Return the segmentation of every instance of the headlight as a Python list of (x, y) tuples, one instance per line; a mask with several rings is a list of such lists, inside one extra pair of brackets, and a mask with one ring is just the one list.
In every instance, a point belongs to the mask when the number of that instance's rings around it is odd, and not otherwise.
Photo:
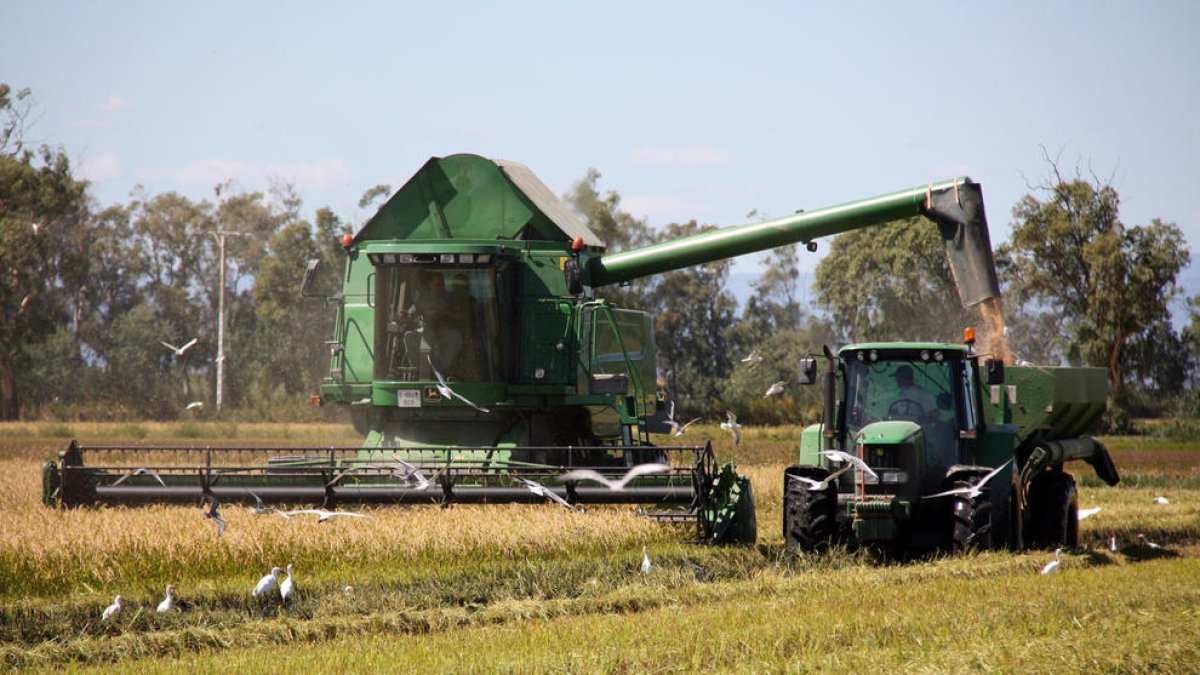
[(906, 472), (897, 470), (876, 470), (877, 478), (865, 473), (863, 475), (863, 483), (867, 485), (874, 485), (881, 482), (886, 485), (895, 485), (907, 482), (907, 476)]

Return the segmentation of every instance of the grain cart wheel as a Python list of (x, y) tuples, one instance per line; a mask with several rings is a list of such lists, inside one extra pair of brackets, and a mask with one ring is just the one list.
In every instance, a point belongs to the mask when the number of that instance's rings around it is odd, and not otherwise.
[[(972, 497), (968, 494), (953, 495), (951, 504), (953, 528), (952, 533), (953, 548), (956, 553), (972, 548), (983, 550), (992, 548), (992, 505), (990, 491), (985, 487), (978, 496)], [(955, 480), (953, 488), (969, 488), (975, 483), (967, 480)]]
[(1030, 487), (1027, 508), (1029, 512), (1026, 534), (1031, 547), (1050, 549), (1058, 547), (1073, 548), (1078, 547), (1078, 499), (1075, 481), (1071, 475), (1058, 471), (1048, 471), (1034, 479)]
[(824, 489), (812, 490), (803, 482), (789, 476), (801, 476), (819, 481), (828, 476), (828, 472), (821, 468), (792, 466), (785, 471), (784, 482), (784, 515), (783, 520), (785, 545), (791, 550), (810, 552), (822, 551), (827, 548), (834, 533), (837, 502), (837, 484), (833, 482)]

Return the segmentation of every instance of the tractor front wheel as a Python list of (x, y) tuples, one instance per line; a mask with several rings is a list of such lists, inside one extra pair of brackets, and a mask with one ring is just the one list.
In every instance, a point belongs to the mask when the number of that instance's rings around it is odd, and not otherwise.
[(825, 470), (791, 467), (784, 474), (784, 539), (788, 549), (809, 552), (818, 552), (827, 549), (834, 534), (837, 505), (837, 485), (832, 483), (824, 489), (812, 490), (803, 482), (789, 476), (800, 475), (821, 481), (829, 474)]
[[(957, 494), (952, 497), (952, 517), (953, 525), (952, 538), (954, 552), (960, 552), (971, 548), (984, 550), (992, 547), (992, 506), (990, 492), (985, 488), (978, 496), (972, 497), (968, 494)], [(974, 483), (964, 480), (956, 480), (953, 488), (969, 488)]]

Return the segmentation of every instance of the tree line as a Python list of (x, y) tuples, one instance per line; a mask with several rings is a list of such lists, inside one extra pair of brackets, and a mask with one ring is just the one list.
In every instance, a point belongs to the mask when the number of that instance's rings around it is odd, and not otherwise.
[[(337, 293), (338, 274), (322, 274), (306, 298), (297, 289), (308, 260), (321, 259), (326, 270), (342, 269), (340, 237), (351, 225), (328, 208), (319, 208), (311, 221), (302, 217), (302, 197), (288, 184), (248, 193), (229, 183), (215, 186), (211, 200), (136, 191), (125, 204), (98, 205), (60, 148), (24, 145), (30, 92), (0, 86), (0, 418), (168, 419), (213, 413), (221, 233), (226, 233), (226, 415), (244, 419), (300, 419), (314, 416), (304, 403), (328, 371), (333, 309), (321, 300)], [(651, 277), (597, 293), (620, 305), (654, 312), (661, 385), (677, 404), (677, 415), (721, 416), (728, 408), (750, 423), (811, 422), (820, 414), (819, 388), (796, 387), (794, 368), (802, 356), (854, 340), (960, 340), (962, 328), (980, 320), (960, 305), (936, 227), (919, 218), (839, 235), (817, 266), (811, 306), (801, 303), (799, 246), (772, 249), (744, 305), (729, 290), (730, 260), (715, 262)], [(1132, 416), (1200, 414), (1200, 295), (1188, 300), (1189, 324), (1176, 331), (1169, 309), (1180, 295), (1179, 274), (1191, 260), (1182, 232), (1172, 223), (1126, 226), (1119, 216), (1119, 196), (1113, 186), (1090, 175), (1066, 174), (1048, 158), (1049, 176), (1013, 207), (1010, 241), (996, 249), (1012, 352), (1017, 359), (1045, 365), (1095, 365), (1109, 369), (1112, 395), (1108, 424), (1114, 429), (1127, 427)], [(693, 220), (656, 229), (621, 209), (619, 193), (600, 189), (601, 173), (591, 168), (562, 198), (614, 252), (715, 228)], [(376, 185), (363, 193), (364, 207), (391, 191)], [(765, 398), (765, 390), (776, 380), (790, 383), (781, 397)], [(741, 361), (754, 350), (764, 358), (757, 366)]]

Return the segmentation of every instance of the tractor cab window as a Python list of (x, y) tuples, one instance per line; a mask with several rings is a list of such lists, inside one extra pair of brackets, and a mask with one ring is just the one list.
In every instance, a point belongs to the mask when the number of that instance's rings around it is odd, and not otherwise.
[(473, 382), (491, 382), (500, 378), (500, 327), (495, 272), (492, 267), (383, 266), (376, 273), (376, 379), (392, 381), (431, 381), (435, 379), (431, 364), (448, 379)]
[(948, 453), (953, 451), (960, 426), (961, 398), (955, 394), (960, 378), (956, 370), (961, 364), (956, 360), (889, 359), (872, 361), (865, 352), (860, 361), (855, 354), (846, 360), (846, 399), (848, 406), (846, 421), (851, 438), (869, 423), (888, 420), (909, 420), (921, 425), (929, 446)]

